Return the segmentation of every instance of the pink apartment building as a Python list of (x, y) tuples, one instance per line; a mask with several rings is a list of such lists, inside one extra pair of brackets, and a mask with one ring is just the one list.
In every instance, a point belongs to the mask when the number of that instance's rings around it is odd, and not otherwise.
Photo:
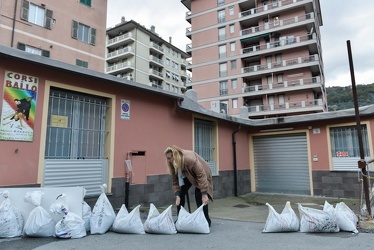
[(98, 71), (104, 73), (105, 59), (106, 25), (107, 0), (94, 1), (90, 0), (66, 0), (62, 1), (48, 0), (35, 0), (31, 1), (21, 0), (13, 1), (2, 1), (1, 5), (0, 28), (0, 44), (20, 49), (31, 53)]
[(320, 32), (319, 28), (322, 24), (322, 19), (319, 0), (219, 0), (201, 1), (181, 0), (188, 9), (186, 19), (191, 25), (186, 32), (192, 43), (187, 46), (187, 51), (192, 57), (192, 64), (189, 68), (193, 75), (192, 82), (188, 85), (196, 90), (199, 103), (205, 107), (215, 111), (250, 118), (278, 117), (327, 111), (326, 96), (324, 80)]

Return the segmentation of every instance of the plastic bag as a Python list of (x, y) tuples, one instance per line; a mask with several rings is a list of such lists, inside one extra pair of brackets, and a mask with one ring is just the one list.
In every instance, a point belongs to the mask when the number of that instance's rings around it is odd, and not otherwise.
[(345, 231), (350, 231), (355, 233), (359, 233), (356, 227), (358, 221), (358, 217), (356, 215), (344, 202), (339, 202), (341, 203), (336, 204), (335, 209), (336, 216), (338, 224), (340, 228), (340, 230)]
[(313, 208), (303, 207), (299, 202), (298, 207), (300, 215), (300, 231), (303, 232), (327, 232), (331, 233), (335, 232), (339, 232), (339, 227), (337, 223), (336, 219), (327, 212)]
[(97, 201), (92, 211), (90, 222), (90, 226), (91, 234), (103, 234), (107, 232), (112, 226), (116, 217), (116, 215), (112, 206), (105, 193), (106, 185), (104, 184), (105, 185), (101, 185), (102, 192)]
[(18, 209), (12, 204), (9, 198), (9, 191), (5, 191), (1, 193), (5, 199), (0, 205), (0, 238), (7, 238), (21, 236), (23, 232), (24, 220), (22, 215)]
[[(82, 215), (84, 222), (85, 220), (85, 225), (86, 231), (90, 231), (90, 224), (91, 212), (92, 214), (91, 209), (91, 207), (84, 201), (82, 202), (83, 206), (83, 211)], [(86, 194), (86, 189), (84, 189), (84, 197)]]
[(144, 229), (146, 233), (163, 234), (175, 234), (177, 233), (174, 222), (173, 221), (171, 210), (172, 205), (171, 205), (160, 214), (156, 207), (151, 202), (149, 213), (147, 218), (144, 224)]
[(41, 198), (43, 194), (41, 191), (36, 191), (32, 192), (27, 192), (24, 198), (24, 202), (30, 203), (36, 206), (30, 213), (24, 227), (24, 234), (28, 236), (37, 237), (48, 237), (53, 236), (55, 228), (55, 223), (50, 215), (44, 208), (40, 206), (41, 202)]
[(76, 214), (72, 212), (68, 212), (66, 209), (62, 209), (65, 213), (64, 217), (56, 224), (55, 229), (55, 236), (58, 238), (81, 238), (85, 236), (86, 236), (85, 223), (83, 219), (81, 218)]
[(184, 208), (183, 205), (181, 208), (179, 212), (177, 221), (175, 225), (177, 232), (190, 233), (197, 233), (206, 234), (210, 233), (210, 230), (209, 225), (205, 217), (203, 210), (204, 205), (201, 205), (199, 208), (192, 213), (187, 212)]
[(62, 207), (63, 208), (66, 210), (69, 210), (68, 201), (67, 196), (64, 194), (60, 194), (56, 199), (56, 200), (52, 205), (51, 203), (50, 210), (51, 212), (57, 215), (62, 213), (63, 211)]
[(129, 214), (126, 207), (123, 203), (120, 210), (118, 213), (114, 222), (111, 230), (115, 232), (121, 233), (136, 234), (145, 234), (144, 226), (140, 217), (140, 213), (139, 211), (140, 205), (139, 205), (133, 209)]
[(277, 213), (273, 207), (268, 203), (265, 204), (269, 207), (269, 212), (263, 232), (290, 232), (299, 231), (300, 225), (299, 219), (298, 218), (296, 214), (292, 208), (289, 201), (287, 201), (285, 206), (281, 214)]

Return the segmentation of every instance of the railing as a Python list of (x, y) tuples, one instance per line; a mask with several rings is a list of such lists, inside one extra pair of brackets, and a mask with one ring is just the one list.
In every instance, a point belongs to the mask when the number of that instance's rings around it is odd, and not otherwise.
[(305, 108), (309, 108), (314, 107), (323, 106), (323, 104), (322, 99), (315, 99), (317, 100), (313, 100), (294, 102), (287, 102), (280, 104), (271, 104), (263, 105), (249, 106), (247, 107), (249, 112), (273, 111), (278, 111), (290, 109)]
[(160, 51), (163, 52), (164, 52), (164, 49), (160, 46), (153, 42), (151, 42), (151, 46), (154, 48), (155, 48)]
[(242, 54), (251, 53), (259, 51), (263, 51), (274, 48), (282, 46), (294, 44), (303, 42), (317, 38), (315, 33), (304, 36), (299, 36), (293, 37), (295, 36), (288, 36), (287, 38), (281, 39), (278, 41), (273, 42), (260, 45), (257, 45), (244, 48), (241, 51)]
[(228, 95), (228, 89), (220, 89), (220, 96), (224, 96)]
[(290, 88), (301, 86), (305, 86), (318, 83), (321, 83), (320, 79), (320, 75), (316, 77), (299, 79), (297, 80), (278, 82), (273, 82), (266, 85), (256, 85), (248, 86), (244, 87), (243, 92), (245, 93), (259, 91), (269, 90), (285, 88), (291, 87)]
[(312, 62), (317, 61), (319, 61), (318, 53), (314, 55), (311, 55), (307, 57), (302, 57), (276, 62), (269, 63), (261, 65), (255, 65), (243, 68), (242, 69), (242, 73), (248, 73), (260, 71), (282, 67), (292, 66), (296, 64), (300, 64)]
[(132, 38), (132, 34), (133, 33), (129, 32), (127, 33), (126, 33), (122, 35), (116, 37), (107, 41), (107, 45), (113, 44), (114, 43), (119, 42), (123, 40), (125, 40), (129, 38)]
[(108, 53), (107, 58), (109, 58), (120, 55), (131, 52), (133, 52), (131, 47), (126, 47), (118, 50), (116, 50), (112, 52)]
[(256, 26), (241, 30), (241, 34), (242, 36), (252, 34), (271, 29), (272, 28), (276, 28), (280, 26), (285, 26), (293, 24), (304, 21), (310, 19), (314, 18), (314, 14), (313, 12), (305, 15), (300, 16), (296, 16), (292, 18), (283, 20), (279, 20), (275, 22), (270, 22), (260, 26)]
[(155, 56), (151, 55), (150, 58), (152, 60), (158, 63), (163, 65), (164, 64), (163, 60), (160, 59)]
[(130, 61), (126, 61), (128, 62), (125, 62), (113, 65), (106, 68), (106, 72), (112, 71), (114, 70), (118, 70), (123, 68), (130, 67), (132, 66), (132, 62)]
[(296, 2), (305, 1), (303, 0), (279, 0), (279, 1), (268, 4), (257, 8), (253, 8), (249, 10), (245, 11), (239, 13), (239, 17), (243, 17), (263, 12), (272, 10), (280, 7), (285, 6), (292, 4)]
[(156, 71), (158, 70), (150, 69), (150, 73), (152, 74), (163, 78), (163, 76), (162, 72)]

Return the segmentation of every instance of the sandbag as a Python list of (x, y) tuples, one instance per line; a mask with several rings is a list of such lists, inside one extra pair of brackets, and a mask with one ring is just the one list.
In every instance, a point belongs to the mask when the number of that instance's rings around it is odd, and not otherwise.
[(332, 217), (329, 213), (324, 211), (312, 208), (304, 207), (299, 203), (298, 205), (298, 209), (300, 214), (300, 232), (327, 232), (332, 233), (339, 232), (339, 227), (337, 223), (336, 218)]
[(56, 196), (56, 201), (53, 203), (51, 205), (49, 209), (52, 213), (57, 215), (62, 213), (63, 211), (63, 209), (68, 210), (69, 210), (68, 201), (68, 199), (66, 195), (64, 194), (60, 194), (57, 198)]
[(182, 205), (181, 208), (179, 212), (177, 221), (175, 225), (177, 232), (186, 233), (195, 233), (206, 234), (210, 233), (210, 230), (209, 225), (205, 217), (203, 210), (204, 205), (201, 205), (199, 208), (192, 213), (187, 212)]
[(335, 205), (335, 212), (337, 220), (340, 230), (344, 231), (355, 232), (353, 233), (358, 233), (358, 231), (356, 227), (358, 221), (358, 217), (356, 215), (344, 202), (341, 202)]
[(160, 214), (156, 207), (155, 207), (153, 203), (151, 203), (149, 213), (147, 218), (144, 224), (144, 229), (146, 233), (161, 234), (175, 234), (177, 233), (174, 222), (173, 221), (171, 209), (172, 205), (171, 205)]
[(298, 218), (296, 214), (292, 208), (289, 201), (287, 201), (285, 206), (281, 213), (282, 214), (277, 213), (273, 207), (268, 203), (265, 204), (269, 207), (269, 212), (263, 232), (290, 232), (299, 231), (300, 225), (299, 219)]
[(91, 234), (103, 234), (107, 232), (112, 226), (116, 217), (116, 215), (112, 206), (105, 193), (106, 185), (107, 184), (102, 184), (101, 187), (102, 192), (97, 201), (92, 211), (90, 222), (90, 226)]
[(56, 224), (55, 229), (55, 236), (58, 238), (81, 238), (86, 236), (85, 222), (84, 221), (81, 217), (76, 214), (75, 213), (64, 210), (65, 214), (63, 218)]
[(5, 191), (1, 193), (4, 198), (5, 198), (0, 205), (0, 238), (9, 238), (14, 237), (21, 236), (23, 232), (24, 220), (22, 215), (18, 209), (12, 204), (9, 198), (9, 191)]
[(51, 216), (44, 208), (40, 206), (41, 202), (41, 198), (44, 192), (38, 191), (32, 192), (27, 192), (24, 198), (24, 202), (30, 203), (36, 207), (31, 211), (27, 220), (24, 227), (24, 233), (26, 236), (37, 237), (48, 237), (53, 236), (55, 229), (55, 223)]
[(140, 213), (139, 211), (140, 205), (136, 206), (129, 214), (125, 205), (123, 204), (121, 207), (120, 211), (118, 213), (114, 222), (111, 230), (118, 233), (137, 234), (145, 234), (144, 226), (140, 217)]
[[(90, 231), (90, 224), (91, 212), (92, 214), (91, 207), (86, 203), (88, 202), (82, 201), (83, 207), (82, 206), (83, 211), (82, 215), (84, 222), (85, 220), (85, 225), (86, 231)], [(84, 187), (84, 197), (86, 194), (86, 190)]]

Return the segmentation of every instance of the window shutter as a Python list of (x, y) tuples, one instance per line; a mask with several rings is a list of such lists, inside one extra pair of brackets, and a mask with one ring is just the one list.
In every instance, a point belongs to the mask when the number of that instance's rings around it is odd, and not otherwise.
[(21, 10), (21, 14), (20, 18), (24, 20), (28, 21), (29, 4), (29, 1), (23, 0)]
[(41, 55), (45, 57), (48, 57), (49, 59), (50, 55), (50, 51), (44, 50), (43, 49)]
[(26, 47), (26, 45), (22, 43), (18, 43), (17, 47), (20, 51), (21, 50), (25, 51)]
[(53, 20), (52, 15), (53, 17), (53, 11), (48, 9), (46, 9), (46, 15), (45, 28), (50, 29), (51, 29)]
[(91, 28), (91, 38), (90, 43), (93, 45), (95, 45), (96, 41), (96, 29), (95, 28)]
[(75, 39), (77, 39), (78, 35), (78, 22), (77, 22), (73, 20), (72, 23), (72, 37)]

